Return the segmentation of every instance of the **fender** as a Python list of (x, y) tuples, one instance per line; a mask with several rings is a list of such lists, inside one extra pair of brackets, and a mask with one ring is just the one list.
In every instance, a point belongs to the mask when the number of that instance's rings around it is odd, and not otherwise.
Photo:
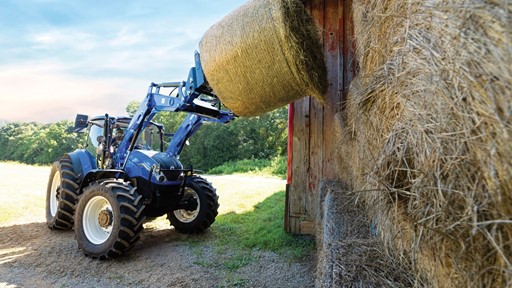
[(79, 191), (79, 195), (81, 195), (83, 191), (83, 188), (87, 187), (89, 184), (95, 181), (103, 179), (122, 179), (125, 181), (130, 181), (129, 177), (126, 174), (123, 170), (113, 169), (94, 169), (89, 171), (81, 182), (80, 184)]
[(102, 179), (111, 178), (129, 180), (126, 175), (124, 171), (120, 170), (112, 169), (97, 169), (96, 161), (89, 151), (82, 149), (78, 149), (73, 152), (68, 154), (70, 157), (73, 165), (73, 169), (78, 178), (79, 187), (78, 191), (78, 195), (82, 194), (83, 188), (87, 186), (92, 182)]
[(71, 159), (73, 165), (73, 169), (76, 175), (78, 176), (79, 180), (78, 182), (82, 182), (88, 172), (94, 169), (97, 169), (96, 161), (94, 157), (92, 156), (90, 152), (84, 149), (79, 149), (67, 154)]

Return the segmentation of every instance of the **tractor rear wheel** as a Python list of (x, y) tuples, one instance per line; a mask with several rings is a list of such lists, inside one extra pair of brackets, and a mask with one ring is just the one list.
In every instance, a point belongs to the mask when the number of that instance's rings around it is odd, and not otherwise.
[(218, 197), (215, 188), (207, 181), (203, 178), (195, 175), (188, 178), (186, 184), (184, 192), (183, 201), (187, 203), (192, 208), (188, 209), (178, 209), (167, 214), (167, 217), (172, 225), (178, 232), (187, 234), (200, 233), (210, 227), (218, 213)]
[(78, 199), (78, 178), (73, 169), (73, 165), (69, 156), (65, 155), (53, 163), (51, 170), (47, 187), (46, 204), (46, 214), (47, 224), (50, 229), (66, 230), (73, 227), (75, 207)]
[(128, 182), (115, 179), (96, 182), (85, 188), (77, 206), (75, 216), (75, 234), (79, 247), (85, 255), (97, 259), (105, 259), (118, 257), (131, 248), (139, 238), (139, 234), (143, 229), (143, 222), (145, 218), (142, 213), (145, 207), (142, 197)]

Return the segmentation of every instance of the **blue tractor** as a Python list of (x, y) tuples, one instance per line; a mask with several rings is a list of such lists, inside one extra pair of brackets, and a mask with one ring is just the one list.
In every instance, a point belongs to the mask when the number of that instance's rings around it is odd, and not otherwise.
[[(187, 140), (206, 121), (226, 123), (234, 119), (235, 115), (224, 107), (208, 85), (201, 67), (199, 53), (195, 53), (195, 67), (191, 68), (187, 80), (180, 82), (151, 83), (146, 96), (133, 117), (113, 117), (108, 115), (92, 118), (82, 115), (76, 115), (75, 132), (87, 132), (87, 143), (84, 148), (66, 154), (54, 162), (50, 174), (47, 191), (46, 212), (47, 224), (50, 229), (74, 229), (79, 248), (89, 257), (100, 259), (114, 258), (121, 255), (132, 247), (139, 238), (145, 219), (166, 215), (177, 231), (185, 233), (199, 233), (210, 227), (218, 213), (218, 198), (215, 188), (203, 178), (195, 174), (192, 167), (185, 169), (178, 158)], [(163, 126), (151, 121), (158, 111), (187, 112), (187, 116), (174, 134), (165, 151)], [(172, 90), (168, 95), (161, 94), (161, 90)]]

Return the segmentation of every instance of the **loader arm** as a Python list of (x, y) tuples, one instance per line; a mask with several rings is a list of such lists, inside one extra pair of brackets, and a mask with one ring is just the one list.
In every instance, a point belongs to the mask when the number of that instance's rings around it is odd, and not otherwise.
[[(206, 121), (225, 123), (229, 122), (236, 117), (229, 109), (223, 109), (219, 100), (213, 93), (207, 84), (201, 65), (199, 52), (195, 52), (195, 67), (191, 67), (188, 77), (186, 81), (178, 82), (151, 83), (145, 98), (139, 106), (137, 110), (125, 132), (124, 137), (119, 146), (114, 156), (114, 160), (118, 169), (123, 169), (131, 151), (134, 149), (136, 141), (139, 135), (158, 112), (162, 111), (179, 112), (188, 112), (189, 114), (182, 123), (174, 135), (166, 152), (172, 156), (178, 157), (187, 139), (193, 135), (205, 120)], [(173, 96), (160, 94), (160, 88), (170, 88), (168, 87), (177, 89), (177, 96)], [(205, 99), (201, 99), (201, 95), (205, 95)]]

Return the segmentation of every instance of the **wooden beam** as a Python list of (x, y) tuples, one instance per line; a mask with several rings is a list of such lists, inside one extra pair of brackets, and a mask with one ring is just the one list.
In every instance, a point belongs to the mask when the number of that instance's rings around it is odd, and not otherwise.
[[(310, 104), (310, 135), (309, 133), (310, 148), (309, 152), (310, 156), (310, 162), (308, 176), (308, 193), (306, 199), (306, 219), (313, 220), (316, 218), (316, 208), (317, 197), (320, 182), (323, 177), (323, 138), (322, 136), (324, 123), (323, 118), (324, 110), (323, 105), (319, 103), (316, 99), (313, 99)], [(314, 22), (318, 29), (320, 34), (320, 38), (323, 46), (323, 42), (324, 13), (325, 13), (324, 0), (320, 1), (314, 1), (310, 2), (310, 13)], [(301, 229), (301, 234), (307, 230)]]
[(356, 50), (356, 46), (353, 22), (352, 5), (353, 0), (345, 0), (343, 8), (343, 30), (339, 32), (342, 33), (343, 45), (343, 50), (342, 54), (343, 60), (343, 80), (342, 91), (341, 104), (342, 102), (341, 110), (344, 111), (345, 107), (345, 102), (347, 101), (350, 84), (353, 78), (357, 74), (358, 66), (357, 59), (355, 55)]
[(316, 228), (315, 221), (301, 221), (299, 225), (300, 233), (302, 235), (315, 235), (316, 231)]
[(323, 137), (323, 179), (336, 180), (339, 178), (335, 171), (336, 147), (336, 140), (334, 136), (334, 116), (339, 111), (339, 107), (341, 100), (342, 85), (343, 69), (339, 69), (343, 66), (341, 55), (341, 34), (343, 23), (342, 15), (343, 9), (343, 1), (333, 0), (324, 0), (324, 52), (326, 61), (329, 85), (328, 86), (326, 101), (324, 108), (322, 137)]
[(292, 181), (290, 185), (289, 202), (289, 216), (303, 216), (305, 213), (305, 196), (307, 192), (307, 185), (309, 161), (309, 104), (310, 98), (306, 97), (302, 99), (294, 102), (294, 126), (293, 131), (292, 174)]

